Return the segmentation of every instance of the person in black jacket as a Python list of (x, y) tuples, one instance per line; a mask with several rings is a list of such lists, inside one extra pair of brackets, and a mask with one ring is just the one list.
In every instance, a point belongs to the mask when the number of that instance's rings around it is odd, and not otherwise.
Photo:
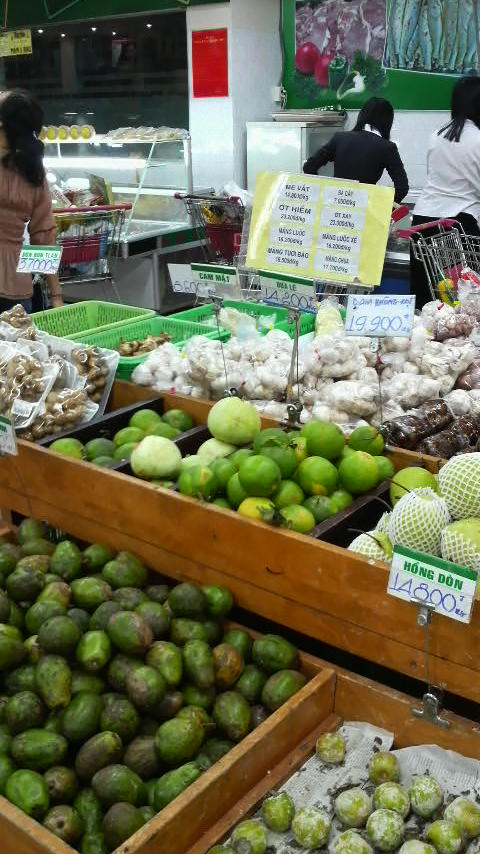
[(304, 163), (303, 173), (316, 175), (321, 167), (333, 161), (334, 165), (334, 177), (353, 180), (369, 184), (376, 184), (386, 169), (395, 187), (395, 202), (400, 203), (408, 193), (409, 188), (408, 179), (396, 145), (389, 139), (394, 117), (394, 111), (390, 102), (384, 99), (373, 97), (362, 107), (353, 131), (336, 133), (331, 140)]

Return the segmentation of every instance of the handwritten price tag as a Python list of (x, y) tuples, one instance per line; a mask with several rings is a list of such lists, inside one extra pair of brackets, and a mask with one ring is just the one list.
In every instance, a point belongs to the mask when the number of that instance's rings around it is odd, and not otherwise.
[(191, 294), (197, 297), (204, 298), (215, 296), (237, 300), (240, 296), (240, 289), (238, 284), (236, 268), (204, 264), (168, 264), (172, 284), (172, 288), (175, 293), (182, 293)]
[(18, 455), (15, 430), (10, 419), (4, 416), (0, 416), (0, 454)]
[(17, 268), (17, 273), (25, 273), (29, 274), (40, 273), (46, 275), (52, 275), (58, 272), (62, 255), (62, 246), (24, 246), (21, 251)]
[(260, 295), (262, 302), (272, 305), (297, 309), (307, 313), (317, 313), (317, 298), (315, 286), (313, 280), (287, 275), (283, 276), (265, 271), (259, 271)]
[(436, 613), (464, 623), (470, 623), (472, 609), (475, 598), (478, 576), (476, 572), (436, 557), (413, 551), (397, 545), (394, 550), (387, 590), (389, 594), (404, 600), (434, 606)]
[(412, 332), (415, 309), (415, 297), (407, 295), (349, 295), (345, 323), (345, 332), (350, 335), (383, 337), (385, 336), (410, 337)]

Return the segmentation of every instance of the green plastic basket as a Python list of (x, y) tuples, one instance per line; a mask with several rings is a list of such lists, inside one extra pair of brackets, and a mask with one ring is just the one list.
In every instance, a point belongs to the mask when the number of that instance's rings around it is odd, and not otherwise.
[(52, 335), (76, 341), (82, 340), (82, 336), (86, 333), (102, 331), (123, 326), (138, 318), (146, 318), (156, 316), (153, 310), (114, 303), (92, 300), (72, 304), (31, 314), (33, 322), (39, 329)]
[[(313, 314), (302, 313), (300, 319), (299, 335), (304, 335), (313, 332), (315, 329), (315, 315)], [(276, 324), (276, 329), (278, 329), (287, 332), (292, 339), (295, 334), (295, 323), (290, 323), (286, 320)]]
[[(155, 316), (150, 318), (141, 319), (111, 328), (83, 334), (79, 337), (82, 343), (112, 349), (116, 349), (122, 342), (146, 338), (149, 334), (158, 335), (165, 331), (171, 338), (171, 342), (182, 349), (187, 340), (196, 335), (204, 335), (212, 340), (218, 338), (215, 332), (198, 323), (177, 320), (170, 317)], [(128, 381), (136, 367), (146, 360), (149, 353), (130, 357), (121, 356), (117, 369), (117, 377)]]
[[(262, 330), (262, 334), (266, 334), (271, 329), (284, 328), (279, 325), (287, 320), (288, 310), (281, 307), (238, 301), (224, 300), (224, 306), (236, 309), (242, 313), (255, 318), (275, 315), (276, 319), (273, 325)], [(207, 304), (178, 313), (171, 316), (179, 320), (189, 320), (200, 323), (208, 323), (211, 330), (216, 328), (210, 324), (213, 313), (213, 304)], [(228, 340), (231, 334), (227, 332), (227, 338), (224, 337), (224, 331), (221, 334), (221, 340)]]

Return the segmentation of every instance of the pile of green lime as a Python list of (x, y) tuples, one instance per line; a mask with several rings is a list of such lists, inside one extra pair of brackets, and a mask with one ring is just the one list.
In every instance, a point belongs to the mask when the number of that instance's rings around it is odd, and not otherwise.
[(299, 533), (309, 533), (319, 524), (348, 507), (355, 497), (370, 491), (383, 481), (393, 476), (395, 470), (390, 460), (382, 454), (384, 443), (382, 436), (376, 429), (368, 425), (355, 428), (348, 441), (339, 427), (333, 423), (311, 420), (298, 431), (288, 433), (278, 427), (259, 431), (251, 445), (210, 462), (199, 456), (184, 458), (177, 484), (180, 493), (214, 504), (225, 509), (233, 509), (243, 516), (288, 528)]
[(154, 435), (169, 439), (173, 439), (181, 433), (191, 429), (194, 425), (193, 419), (186, 413), (179, 409), (170, 409), (162, 415), (151, 409), (145, 408), (134, 413), (129, 420), (128, 425), (119, 430), (110, 438), (103, 436), (93, 439), (84, 444), (74, 437), (59, 438), (50, 445), (50, 450), (69, 457), (86, 461), (102, 467), (111, 467), (119, 462), (129, 460), (132, 452), (139, 442), (148, 435)]

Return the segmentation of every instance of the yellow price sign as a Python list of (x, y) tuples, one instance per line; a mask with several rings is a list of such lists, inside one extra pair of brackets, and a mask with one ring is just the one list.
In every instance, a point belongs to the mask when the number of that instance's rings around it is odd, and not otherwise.
[(392, 188), (297, 174), (264, 172), (257, 175), (246, 263), (249, 268), (296, 275), (327, 282), (349, 283), (371, 288), (380, 284), (390, 224), (394, 193)]
[(0, 57), (11, 57), (32, 54), (32, 41), (30, 29), (24, 29), (5, 32), (0, 35)]

